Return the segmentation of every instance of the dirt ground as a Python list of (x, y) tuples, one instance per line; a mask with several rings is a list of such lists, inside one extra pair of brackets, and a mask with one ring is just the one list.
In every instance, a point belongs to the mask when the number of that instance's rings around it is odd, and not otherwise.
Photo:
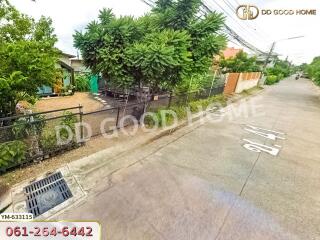
[(34, 110), (38, 112), (44, 111), (48, 111), (58, 109), (73, 107), (77, 107), (80, 103), (83, 107), (83, 112), (88, 112), (102, 109), (103, 108), (103, 104), (96, 100), (88, 93), (76, 92), (73, 96), (53, 97), (49, 97), (43, 98), (36, 103), (34, 107)]

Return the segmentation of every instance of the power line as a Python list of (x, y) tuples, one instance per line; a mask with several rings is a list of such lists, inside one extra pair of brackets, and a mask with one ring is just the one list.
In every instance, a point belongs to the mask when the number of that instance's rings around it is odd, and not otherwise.
[[(254, 52), (259, 54), (266, 55), (267, 53), (261, 50), (248, 42), (240, 36), (230, 27), (226, 24), (224, 24), (225, 30), (224, 32), (238, 42), (243, 46), (249, 49)], [(205, 13), (203, 14), (211, 13), (213, 12), (202, 0), (201, 5)], [(151, 7), (154, 7), (156, 3), (155, 2), (154, 0), (141, 0), (145, 3)], [(229, 13), (228, 15), (230, 16)], [(223, 11), (223, 8), (222, 9)]]
[[(146, 0), (142, 0), (144, 3), (151, 7), (155, 6), (153, 4), (153, 2), (152, 1)], [(151, 1), (152, 3), (150, 3)]]
[[(237, 41), (243, 46), (244, 46), (252, 51), (257, 53), (259, 54), (266, 55), (267, 53), (261, 50), (248, 42), (240, 36), (230, 27), (226, 24), (224, 24), (227, 34)], [(202, 4), (203, 5), (207, 12), (212, 13), (213, 11), (202, 1), (201, 5)]]
[[(240, 22), (246, 27), (241, 27), (245, 29), (249, 32), (250, 32), (249, 29), (253, 31), (251, 32), (255, 34), (257, 39), (260, 38), (264, 41), (265, 41), (266, 37), (267, 36), (264, 36), (258, 32), (257, 33), (256, 29), (252, 29), (252, 27), (245, 21)], [(234, 6), (233, 5), (229, 0), (222, 0), (226, 5), (227, 6), (228, 6), (231, 11), (236, 14), (236, 7)], [(240, 25), (242, 26), (239, 22), (238, 20), (234, 20)], [(240, 6), (240, 4), (237, 5)], [(232, 18), (233, 20), (235, 19), (233, 18)]]
[[(235, 22), (237, 23), (242, 30), (240, 30), (247, 33), (245, 34), (249, 34), (249, 36), (255, 37), (257, 41), (258, 39), (261, 43), (262, 41), (264, 42), (264, 39), (262, 38), (263, 40), (262, 40), (257, 37), (253, 35), (252, 34), (249, 30), (248, 32), (248, 28), (243, 27), (239, 22), (238, 20), (234, 19), (235, 18), (228, 13), (230, 12), (228, 12), (219, 4), (217, 3), (219, 2), (214, 1), (217, 6), (227, 15)], [(231, 9), (233, 10), (232, 6)], [(204, 2), (203, 0), (202, 3)], [(234, 11), (235, 13), (235, 10)]]

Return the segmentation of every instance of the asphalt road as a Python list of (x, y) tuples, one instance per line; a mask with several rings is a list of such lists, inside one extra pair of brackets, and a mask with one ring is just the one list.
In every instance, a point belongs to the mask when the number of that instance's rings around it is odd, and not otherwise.
[(112, 178), (102, 177), (95, 192), (78, 205), (60, 215), (59, 219), (87, 219), (98, 220), (103, 225), (103, 239), (114, 240), (168, 239), (173, 240), (239, 240), (288, 239), (315, 240), (320, 239), (320, 106), (319, 90), (305, 79), (296, 80), (290, 79), (281, 82), (248, 101), (238, 103), (225, 110), (223, 121), (218, 121), (220, 116), (216, 115), (202, 124), (184, 128), (169, 136), (164, 137), (129, 154), (122, 160), (140, 158), (140, 161), (113, 174)]

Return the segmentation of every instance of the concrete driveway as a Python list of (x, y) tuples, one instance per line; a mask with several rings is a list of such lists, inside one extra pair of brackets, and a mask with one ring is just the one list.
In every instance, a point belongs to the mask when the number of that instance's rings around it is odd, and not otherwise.
[[(99, 169), (100, 181), (94, 183), (88, 197), (82, 202), (55, 218), (62, 219), (73, 219), (98, 220), (103, 226), (103, 239), (116, 240), (168, 239), (173, 240), (239, 240), (288, 239), (315, 240), (320, 239), (320, 104), (318, 89), (308, 81), (303, 79), (297, 81), (290, 79), (267, 89), (260, 95), (234, 105), (225, 112), (226, 116), (222, 122), (215, 120), (220, 117), (214, 115), (213, 120), (187, 127), (140, 148), (118, 159), (117, 163), (133, 161), (134, 163), (108, 175), (108, 167)], [(89, 185), (93, 183), (88, 176), (81, 180)], [(267, 152), (279, 150), (278, 154), (272, 155)], [(276, 140), (268, 139), (277, 136)], [(257, 128), (248, 127), (247, 124)]]

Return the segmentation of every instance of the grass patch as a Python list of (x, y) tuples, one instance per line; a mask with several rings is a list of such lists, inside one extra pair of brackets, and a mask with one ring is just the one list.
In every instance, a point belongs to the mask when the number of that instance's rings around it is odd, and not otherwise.
[(169, 108), (160, 108), (150, 112), (153, 113), (154, 117), (146, 116), (143, 123), (149, 127), (153, 127), (155, 125), (155, 121), (154, 118), (155, 118), (158, 123), (159, 123), (159, 127), (163, 127), (162, 117), (164, 117), (164, 122), (168, 125), (172, 125), (174, 121), (174, 117), (170, 114), (165, 114), (164, 116), (163, 112), (166, 111), (170, 110), (174, 112), (177, 116), (178, 120), (182, 120), (187, 118), (187, 109), (190, 109), (191, 113), (196, 113), (200, 111), (203, 111), (207, 109), (209, 105), (214, 104), (215, 104), (215, 102), (218, 107), (223, 107), (227, 105), (227, 98), (223, 95), (216, 95), (218, 96), (213, 96), (206, 99), (202, 99), (194, 101), (189, 102), (187, 105), (174, 105)]

